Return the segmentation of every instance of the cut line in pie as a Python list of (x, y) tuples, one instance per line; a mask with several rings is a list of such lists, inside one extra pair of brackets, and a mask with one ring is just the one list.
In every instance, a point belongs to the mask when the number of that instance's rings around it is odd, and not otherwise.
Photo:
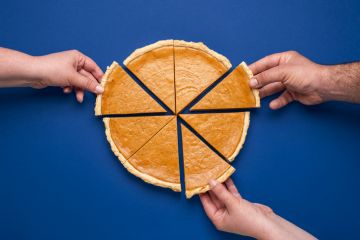
[(229, 161), (233, 161), (238, 154), (242, 147), (244, 143), (246, 137), (247, 131), (249, 125), (249, 121), (250, 112), (237, 112), (235, 113), (215, 113), (193, 114), (181, 114), (180, 117), (186, 122), (200, 135), (211, 145)]
[[(124, 65), (135, 75), (138, 80), (134, 80), (120, 65), (115, 62), (107, 69), (101, 83), (104, 88), (104, 93), (96, 97), (95, 114), (104, 118), (106, 136), (114, 153), (129, 172), (149, 183), (181, 192), (180, 172), (184, 174), (186, 198), (209, 190), (208, 180), (215, 179), (222, 183), (236, 170), (228, 163), (235, 159), (244, 144), (250, 120), (249, 108), (256, 108), (260, 106), (258, 91), (250, 89), (248, 83), (252, 75), (245, 63), (242, 63), (223, 79), (219, 79), (231, 68), (231, 64), (227, 58), (210, 49), (202, 43), (187, 42), (178, 40), (164, 40), (135, 50), (129, 57), (124, 60)], [(205, 90), (206, 95), (193, 106), (188, 113), (190, 107)], [(157, 100), (161, 101), (168, 111), (163, 108)], [(213, 110), (220, 110), (216, 114)], [(239, 109), (247, 110), (239, 112)], [(182, 148), (178, 146), (180, 141)], [(182, 172), (179, 166), (183, 166)], [(217, 85), (213, 87), (215, 81)], [(156, 96), (156, 100), (151, 96)]]
[(230, 109), (253, 108), (260, 107), (260, 100), (258, 90), (251, 89), (249, 85), (249, 81), (253, 76), (251, 71), (248, 67), (245, 62), (243, 62), (239, 65), (226, 77), (198, 102), (191, 110), (207, 110)]

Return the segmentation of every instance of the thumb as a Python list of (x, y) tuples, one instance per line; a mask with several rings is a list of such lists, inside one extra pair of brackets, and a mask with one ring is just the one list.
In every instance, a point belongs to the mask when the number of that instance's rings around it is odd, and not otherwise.
[(223, 184), (221, 184), (215, 180), (210, 180), (209, 183), (211, 190), (215, 195), (226, 207), (226, 208), (230, 208), (234, 206), (235, 203), (236, 205), (236, 199), (234, 195), (230, 192), (227, 189)]
[(71, 84), (75, 87), (77, 87), (81, 89), (87, 90), (96, 94), (100, 94), (103, 93), (104, 89), (103, 88), (95, 79), (87, 77), (77, 72), (76, 72), (72, 77), (70, 80)]

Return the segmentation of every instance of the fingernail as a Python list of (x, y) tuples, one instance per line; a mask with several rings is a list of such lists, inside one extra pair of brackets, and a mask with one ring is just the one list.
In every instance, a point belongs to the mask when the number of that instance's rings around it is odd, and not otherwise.
[(251, 79), (250, 80), (250, 85), (251, 87), (255, 87), (258, 86), (258, 82), (257, 79), (253, 78)]
[(211, 179), (209, 182), (210, 188), (212, 189), (219, 183), (215, 180)]
[(100, 94), (104, 92), (104, 90), (102, 86), (98, 85), (95, 90), (97, 94)]

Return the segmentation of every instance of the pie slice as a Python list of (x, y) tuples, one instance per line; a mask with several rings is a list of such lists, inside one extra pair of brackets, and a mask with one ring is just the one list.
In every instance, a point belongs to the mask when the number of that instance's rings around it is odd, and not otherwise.
[(95, 115), (114, 114), (122, 114), (145, 113), (154, 113), (167, 112), (160, 105), (137, 84), (121, 67), (117, 62), (113, 62), (104, 75), (101, 83), (104, 88), (104, 93), (96, 97)]
[(245, 62), (243, 62), (236, 67), (232, 73), (231, 73), (216, 86), (195, 105), (191, 110), (198, 110), (221, 109), (230, 109), (251, 108), (260, 107), (260, 102), (258, 90), (251, 89), (249, 86), (249, 79), (253, 77), (251, 70), (247, 66)]
[(240, 112), (238, 113), (217, 113), (195, 114), (181, 114), (180, 117), (184, 120), (197, 132), (211, 145), (220, 153), (226, 158), (231, 161), (237, 156), (239, 152), (242, 147), (246, 137), (247, 131), (249, 124), (250, 112)]
[(122, 63), (135, 75), (161, 100), (175, 113), (174, 72), (174, 59), (173, 40), (163, 40), (136, 50)]
[(174, 117), (172, 116), (148, 116), (144, 117), (137, 117), (115, 118), (104, 118), (103, 120), (105, 124), (106, 134), (108, 140), (114, 153), (119, 157), (122, 162), (125, 161), (141, 148), (144, 145)]
[(207, 146), (187, 128), (183, 125), (181, 125), (182, 137), (183, 155), (185, 180), (186, 192), (186, 197), (190, 198), (194, 195), (208, 191), (209, 189), (208, 181), (211, 179), (215, 179), (220, 182), (223, 182), (228, 179), (231, 174), (236, 170), (227, 163)]
[(202, 43), (186, 42), (184, 41), (174, 40), (175, 64), (175, 75), (176, 97), (176, 112), (178, 113), (182, 110), (208, 87), (231, 68), (231, 64), (227, 58), (209, 49)]
[(133, 174), (144, 180), (144, 181), (158, 186), (170, 188), (175, 191), (181, 191), (180, 177), (179, 168), (178, 147), (177, 124), (177, 120), (174, 116), (171, 121), (154, 136), (141, 148), (131, 157), (126, 161), (122, 162), (125, 167)]

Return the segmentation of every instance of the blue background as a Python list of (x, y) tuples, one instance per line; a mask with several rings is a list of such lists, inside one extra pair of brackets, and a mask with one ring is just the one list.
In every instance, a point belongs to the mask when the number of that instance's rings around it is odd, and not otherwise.
[[(112, 153), (105, 138), (101, 119), (94, 117), (94, 96), (87, 94), (83, 104), (78, 104), (72, 96), (65, 96), (60, 89), (50, 88), (44, 90), (22, 89), (0, 89), (0, 239), (146, 239), (232, 239), (238, 236), (217, 232), (205, 215), (197, 197), (187, 201), (183, 195), (146, 184), (127, 172)], [(329, 64), (357, 60), (360, 55), (360, 1), (242, 1), (238, 0), (228, 1), (209, 0), (199, 1), (151, 1), (147, 0), (109, 1), (12, 1), (1, 1), (0, 14), (0, 45), (38, 55), (70, 49), (78, 49), (93, 58), (103, 69), (114, 60), (120, 62), (135, 49), (159, 40), (171, 38), (205, 42), (211, 48), (227, 56), (235, 66), (243, 60), (250, 63), (270, 53), (294, 49), (320, 63)], [(360, 106), (342, 103), (328, 103), (310, 108), (295, 103), (279, 111), (271, 111), (268, 107), (269, 99), (264, 99), (261, 109), (253, 112), (249, 131), (245, 146), (234, 163), (237, 172), (232, 177), (245, 198), (269, 205), (279, 214), (322, 239), (360, 239), (360, 146), (359, 142), (360, 124)]]

